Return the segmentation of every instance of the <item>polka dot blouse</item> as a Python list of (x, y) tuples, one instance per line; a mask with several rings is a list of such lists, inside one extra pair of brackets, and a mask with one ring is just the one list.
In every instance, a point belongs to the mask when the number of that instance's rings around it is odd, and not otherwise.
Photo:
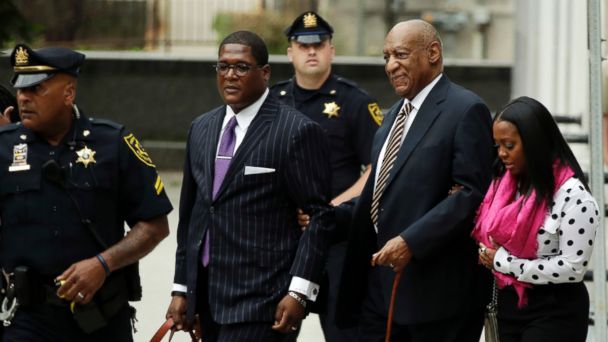
[(596, 233), (599, 223), (599, 215), (597, 203), (579, 180), (575, 178), (569, 178), (554, 195), (554, 200), (539, 232), (537, 238), (538, 243), (537, 258), (531, 260), (518, 258), (512, 255), (503, 246), (498, 249), (494, 259), (494, 269), (499, 272), (512, 275), (521, 281), (536, 284), (547, 284), (577, 282), (582, 280), (590, 260)]

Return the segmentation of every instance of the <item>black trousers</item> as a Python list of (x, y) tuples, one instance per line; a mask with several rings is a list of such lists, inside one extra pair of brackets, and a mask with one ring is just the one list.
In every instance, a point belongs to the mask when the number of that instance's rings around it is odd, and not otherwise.
[(101, 342), (132, 342), (133, 340), (130, 316), (130, 309), (127, 305), (111, 318), (107, 325), (89, 334), (84, 333), (79, 327), (73, 317), (68, 305), (62, 306), (51, 304), (43, 304), (30, 308), (19, 308), (10, 326), (4, 328), (4, 332), (2, 340), (4, 342), (43, 341), (54, 342), (70, 342), (74, 341)]
[(517, 308), (518, 296), (512, 287), (507, 287), (498, 293), (498, 328), (501, 342), (521, 342), (544, 341), (585, 342), (587, 336), (589, 320), (589, 296), (584, 283), (575, 283), (544, 285), (535, 285), (532, 289), (527, 289), (528, 305), (522, 308)]
[[(441, 320), (409, 325), (403, 325), (393, 322), (390, 341), (395, 342), (479, 342), (483, 326), (484, 309), (480, 307), (469, 312), (464, 312), (458, 315)], [(363, 303), (359, 326), (357, 342), (381, 342), (385, 341), (387, 317), (388, 313), (386, 309), (388, 306), (379, 290), (380, 288), (377, 277), (373, 276), (377, 273), (372, 270), (369, 281), (368, 293)]]
[[(202, 340), (206, 342), (295, 342), (299, 331), (286, 334), (276, 331), (271, 328), (274, 322), (270, 321), (254, 322), (244, 322), (232, 324), (220, 324), (214, 320), (209, 309), (208, 300), (208, 284), (203, 281), (199, 281), (197, 285), (197, 312), (199, 315), (202, 333)], [(199, 279), (207, 279), (207, 269), (199, 265)]]

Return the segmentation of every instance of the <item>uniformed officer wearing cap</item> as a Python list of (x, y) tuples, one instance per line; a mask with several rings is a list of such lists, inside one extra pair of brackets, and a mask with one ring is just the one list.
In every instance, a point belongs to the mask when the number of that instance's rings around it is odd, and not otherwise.
[[(294, 107), (314, 120), (322, 126), (328, 135), (331, 153), (332, 181), (332, 204), (337, 205), (359, 195), (371, 171), (370, 159), (372, 139), (383, 117), (378, 102), (353, 82), (332, 73), (331, 64), (335, 51), (332, 41), (333, 28), (320, 16), (314, 12), (305, 12), (296, 18), (285, 32), (289, 42), (287, 54), (294, 67), (296, 77), (276, 84), (270, 90), (283, 102)], [(345, 244), (340, 244), (333, 247), (330, 251), (328, 262), (329, 287), (327, 312), (320, 315), (323, 329), (327, 341), (347, 341), (357, 339), (354, 331), (338, 329), (333, 323), (336, 291), (345, 250)], [(301, 224), (306, 225), (307, 217), (300, 215)]]
[[(166, 215), (173, 210), (152, 160), (135, 137), (121, 125), (106, 120), (90, 119), (74, 104), (80, 68), (85, 58), (83, 54), (64, 48), (46, 48), (35, 50), (19, 43), (10, 55), (14, 73), (11, 84), (17, 89), (17, 100), (22, 122), (0, 127), (0, 266), (16, 289), (14, 295), (21, 304), (4, 333), (4, 341), (132, 341), (129, 299), (136, 299), (128, 289), (131, 265), (153, 249), (169, 233)], [(131, 227), (125, 236), (124, 221)]]

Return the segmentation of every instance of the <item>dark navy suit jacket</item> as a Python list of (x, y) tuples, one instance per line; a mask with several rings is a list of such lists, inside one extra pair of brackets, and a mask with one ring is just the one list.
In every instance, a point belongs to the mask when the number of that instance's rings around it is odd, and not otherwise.
[[(243, 141), (236, 152), (216, 198), (212, 200), (212, 188), (216, 151), (226, 106), (219, 107), (195, 119), (189, 133), (181, 197), (174, 283), (187, 284), (187, 317), (190, 322), (197, 310), (208, 307), (215, 321), (221, 324), (256, 321), (273, 321), (276, 307), (281, 298), (286, 295), (292, 276), (297, 276), (319, 284), (333, 219), (329, 201), (331, 177), (327, 139), (319, 126), (294, 109), (281, 104), (270, 94), (249, 127)], [(210, 230), (210, 263), (207, 271), (199, 274), (201, 243), (206, 230)], [(296, 208), (301, 208), (312, 216), (310, 224), (303, 234), (297, 223)], [(246, 166), (274, 169), (273, 173), (245, 174)], [(206, 282), (209, 296), (195, 293), (199, 282)]]
[[(355, 323), (361, 308), (361, 302), (368, 291), (380, 291), (388, 309), (394, 273), (389, 267), (379, 267), (381, 282), (380, 288), (367, 288), (367, 278), (372, 254), (381, 249), (387, 241), (399, 235), (403, 237), (413, 253), (412, 261), (405, 267), (397, 292), (394, 320), (401, 324), (414, 324), (443, 319), (480, 308), (489, 302), (488, 272), (480, 267), (477, 261), (476, 246), (470, 236), (475, 213), (482, 200), (491, 178), (491, 166), (494, 156), (490, 113), (483, 101), (475, 94), (451, 82), (443, 74), (422, 104), (402, 144), (381, 200), (377, 235), (371, 221), (370, 211), (379, 154), (403, 102), (399, 101), (389, 111), (375, 137), (372, 149), (372, 174), (353, 208), (343, 207), (344, 211), (337, 213), (339, 217), (345, 216), (344, 210), (352, 209), (352, 223), (346, 260), (341, 283), (337, 317), (339, 324), (348, 325)], [(455, 183), (464, 187), (454, 195), (448, 196), (448, 192)]]

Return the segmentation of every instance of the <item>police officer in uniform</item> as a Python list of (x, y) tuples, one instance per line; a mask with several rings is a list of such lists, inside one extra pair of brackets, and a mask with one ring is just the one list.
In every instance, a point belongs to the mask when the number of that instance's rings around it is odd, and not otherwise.
[[(20, 43), (12, 50), (11, 61), (15, 74), (11, 82), (16, 89), (21, 122), (0, 127), (0, 264), (7, 283), (5, 296), (10, 308), (17, 302), (16, 311), (2, 310), (0, 317), (11, 324), (4, 331), (4, 341), (132, 341), (130, 299), (137, 299), (137, 276), (132, 265), (149, 252), (169, 233), (166, 215), (172, 210), (161, 180), (152, 161), (133, 134), (129, 133), (123, 126), (107, 120), (89, 119), (75, 104), (77, 79), (84, 55), (66, 48), (46, 48), (34, 50)], [(124, 221), (131, 227), (125, 235)]]
[[(320, 16), (314, 12), (305, 12), (296, 18), (292, 24), (285, 32), (289, 42), (287, 54), (294, 67), (295, 75), (292, 79), (276, 83), (270, 91), (285, 103), (294, 107), (320, 124), (328, 135), (331, 153), (330, 158), (332, 170), (332, 205), (337, 205), (359, 195), (371, 170), (370, 159), (372, 139), (382, 119), (382, 113), (378, 104), (369, 94), (357, 86), (354, 82), (332, 73), (331, 64), (335, 51), (332, 41), (333, 28)], [(327, 341), (350, 341), (356, 339), (356, 331), (337, 328), (334, 323), (335, 302), (338, 283), (345, 251), (345, 242), (332, 247), (328, 257), (327, 272), (329, 283), (329, 289), (326, 283), (327, 310), (320, 309), (321, 324)], [(306, 215), (300, 215), (300, 223), (306, 225)]]

